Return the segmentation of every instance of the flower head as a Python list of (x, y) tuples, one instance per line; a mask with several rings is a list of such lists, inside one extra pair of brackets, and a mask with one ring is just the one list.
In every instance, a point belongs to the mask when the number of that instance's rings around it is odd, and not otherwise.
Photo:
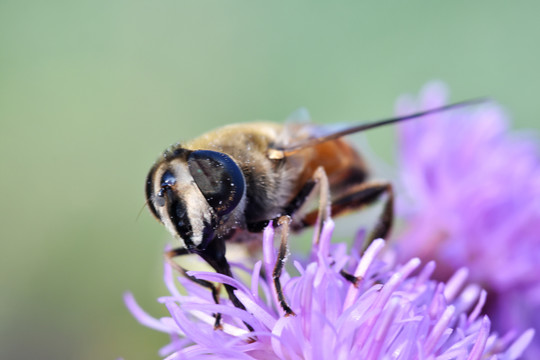
[[(496, 329), (523, 329), (540, 326), (540, 163), (537, 145), (532, 140), (516, 134), (508, 134), (508, 120), (502, 109), (494, 104), (487, 104), (479, 107), (446, 112), (400, 126), (400, 153), (401, 176), (408, 198), (402, 195), (402, 213), (406, 218), (407, 231), (399, 238), (399, 252), (402, 260), (412, 257), (435, 260), (438, 266), (437, 279), (443, 281), (458, 268), (467, 267), (470, 271), (471, 280), (481, 284), (488, 290), (488, 313), (494, 321)], [(442, 84), (434, 83), (425, 87), (418, 102), (411, 97), (403, 98), (398, 102), (398, 112), (403, 113), (440, 106), (446, 102), (446, 89)], [(536, 342), (534, 355), (530, 358), (540, 358), (540, 340)]]
[[(129, 309), (142, 324), (170, 334), (171, 342), (161, 350), (161, 354), (169, 359), (211, 358), (216, 359), (463, 359), (478, 359), (496, 354), (498, 359), (517, 359), (534, 333), (528, 331), (516, 340), (515, 334), (500, 338), (490, 332), (490, 319), (480, 315), (487, 294), (476, 285), (464, 286), (467, 276), (467, 270), (459, 270), (445, 285), (429, 279), (436, 265), (431, 261), (421, 269), (419, 259), (413, 259), (401, 266), (392, 266), (381, 258), (384, 240), (375, 240), (361, 257), (354, 247), (349, 255), (345, 244), (329, 244), (334, 224), (329, 220), (325, 225), (319, 243), (314, 243), (312, 257), (303, 264), (294, 261), (294, 270), (284, 271), (281, 277), (285, 297), (296, 315), (284, 316), (276, 296), (272, 281), (261, 273), (271, 274), (276, 260), (276, 252), (273, 244), (274, 230), (271, 225), (265, 229), (263, 244), (263, 259), (248, 267), (239, 264), (232, 267), (236, 279), (210, 272), (190, 272), (195, 278), (230, 284), (237, 288), (236, 294), (246, 309), (235, 308), (226, 298), (215, 304), (209, 291), (182, 277), (176, 279), (185, 289), (185, 295), (178, 290), (170, 268), (165, 265), (165, 282), (171, 294), (159, 299), (169, 310), (171, 316), (157, 320), (146, 314), (135, 302), (131, 294), (126, 295), (125, 300)], [(214, 330), (214, 313), (223, 314), (223, 330)], [(354, 284), (341, 274), (342, 269), (352, 272), (359, 280)], [(253, 327), (253, 332), (248, 331), (245, 324)]]

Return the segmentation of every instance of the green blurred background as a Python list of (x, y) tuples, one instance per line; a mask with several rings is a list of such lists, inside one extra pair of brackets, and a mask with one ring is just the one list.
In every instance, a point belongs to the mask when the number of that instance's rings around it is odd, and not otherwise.
[[(0, 158), (1, 164), (0, 359), (156, 359), (158, 348), (166, 343), (168, 337), (138, 325), (121, 302), (123, 291), (132, 290), (143, 307), (156, 315), (166, 314), (154, 299), (166, 293), (161, 283), (161, 252), (169, 237), (146, 210), (136, 219), (143, 204), (143, 186), (146, 172), (164, 147), (220, 125), (259, 119), (282, 121), (292, 110), (305, 105), (316, 122), (366, 120), (392, 115), (395, 98), (404, 92), (415, 92), (430, 79), (442, 79), (450, 85), (453, 101), (488, 94), (507, 106), (517, 129), (539, 128), (540, 58), (539, 2), (521, 3), (480, 1), (372, 3), (352, 1), (331, 2), (311, 1), (129, 1), (125, 0), (47, 1), (0, 1)], [(369, 140), (384, 159), (392, 159), (393, 129), (371, 131)]]

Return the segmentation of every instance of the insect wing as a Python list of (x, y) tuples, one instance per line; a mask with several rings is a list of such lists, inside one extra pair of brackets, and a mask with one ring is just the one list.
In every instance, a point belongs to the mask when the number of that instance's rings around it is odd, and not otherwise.
[(306, 108), (299, 108), (289, 115), (285, 121), (282, 132), (278, 137), (277, 141), (272, 146), (272, 148), (278, 150), (294, 148), (298, 146), (303, 147), (302, 144), (307, 144), (315, 139), (324, 138), (333, 134), (344, 130), (350, 127), (350, 124), (340, 123), (342, 124), (324, 124), (324, 125), (313, 123), (310, 114)]

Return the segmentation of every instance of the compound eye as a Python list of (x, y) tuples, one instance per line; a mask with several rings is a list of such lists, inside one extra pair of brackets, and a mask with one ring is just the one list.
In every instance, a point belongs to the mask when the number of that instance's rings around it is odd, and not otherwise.
[(238, 165), (227, 155), (223, 153), (207, 150), (198, 150), (191, 153), (188, 158), (188, 168), (196, 184), (208, 203), (215, 211), (220, 216), (230, 213), (239, 203), (244, 193), (245, 186), (245, 182), (243, 174)]

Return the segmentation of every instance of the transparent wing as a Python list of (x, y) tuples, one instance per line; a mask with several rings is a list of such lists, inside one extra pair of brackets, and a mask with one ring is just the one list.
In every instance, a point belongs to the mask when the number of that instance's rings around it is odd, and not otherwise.
[(312, 122), (311, 117), (308, 110), (306, 108), (302, 107), (297, 109), (290, 114), (285, 121), (285, 124), (308, 124)]
[(284, 123), (283, 130), (278, 139), (271, 147), (275, 149), (287, 149), (291, 147), (314, 139), (331, 135), (350, 127), (350, 124), (343, 123), (339, 124), (324, 124), (324, 125), (313, 123), (308, 110), (302, 107), (292, 112), (286, 119)]
[(312, 123), (311, 116), (306, 108), (299, 108), (291, 113), (286, 119), (283, 125), (283, 129), (276, 142), (272, 144), (272, 148), (277, 149), (286, 148), (290, 146), (290, 144), (297, 143), (301, 140), (309, 138), (310, 129), (316, 127), (316, 125)]

